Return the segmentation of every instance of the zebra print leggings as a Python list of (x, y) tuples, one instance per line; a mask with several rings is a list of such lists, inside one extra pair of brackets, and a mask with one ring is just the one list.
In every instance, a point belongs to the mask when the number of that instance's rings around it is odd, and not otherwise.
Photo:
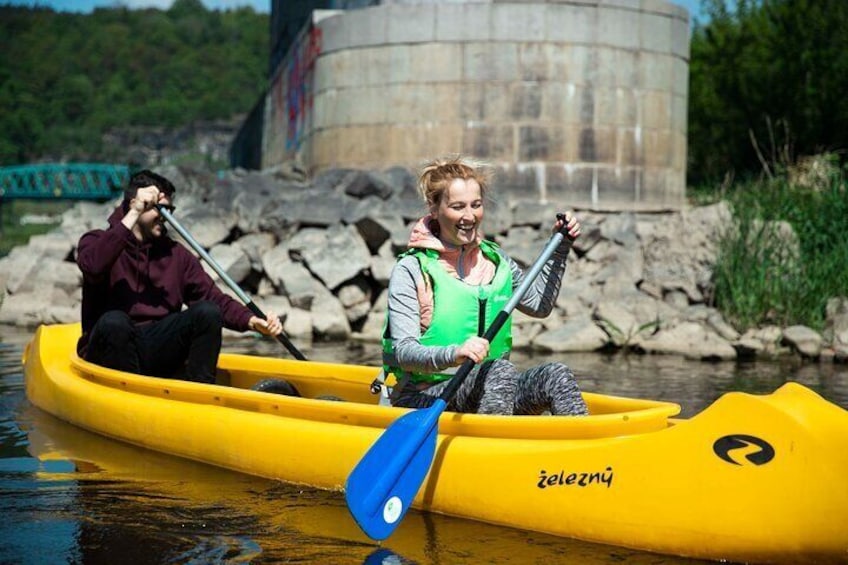
[[(546, 363), (521, 372), (511, 362), (504, 360), (496, 360), (475, 366), (448, 404), (447, 410), (459, 412), (506, 415), (534, 415), (549, 411), (553, 415), (588, 415), (588, 411), (572, 371), (566, 365), (559, 363)], [(418, 390), (414, 384), (408, 382), (392, 404), (396, 406), (419, 408), (429, 407), (442, 392), (449, 381), (445, 381), (424, 390)]]

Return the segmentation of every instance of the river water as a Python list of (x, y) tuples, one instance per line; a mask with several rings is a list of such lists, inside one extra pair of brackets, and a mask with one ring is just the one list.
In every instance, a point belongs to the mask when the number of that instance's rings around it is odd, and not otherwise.
[[(32, 332), (0, 325), (0, 563), (187, 563), (472, 564), (486, 563), (681, 564), (695, 561), (582, 542), (452, 518), (411, 511), (395, 534), (380, 547), (363, 536), (348, 515), (342, 495), (299, 487), (235, 473), (125, 445), (72, 427), (34, 408), (26, 401), (20, 355)], [(744, 364), (691, 362), (676, 357), (584, 354), (567, 356), (584, 390), (678, 402), (684, 417), (694, 415), (726, 391), (770, 392), (788, 380), (800, 381), (841, 406), (848, 408), (848, 366), (790, 360)], [(309, 358), (335, 362), (377, 364), (378, 346), (297, 344)], [(277, 342), (241, 339), (226, 341), (225, 350), (283, 356), (287, 354)], [(517, 353), (513, 358), (520, 367), (554, 359)]]

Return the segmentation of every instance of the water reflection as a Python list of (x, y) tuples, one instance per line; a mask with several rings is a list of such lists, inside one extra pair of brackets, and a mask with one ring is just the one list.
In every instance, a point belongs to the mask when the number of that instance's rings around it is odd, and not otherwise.
[[(0, 563), (69, 563), (376, 563), (380, 564), (549, 563), (631, 563), (680, 564), (693, 561), (580, 542), (437, 515), (411, 511), (397, 531), (382, 547), (365, 538), (348, 514), (341, 493), (326, 492), (235, 473), (115, 442), (70, 426), (27, 404), (19, 360), (24, 336), (0, 334), (0, 346), (0, 513)], [(726, 391), (771, 392), (788, 379), (801, 382), (848, 408), (848, 367), (785, 360), (780, 363), (732, 364), (695, 363), (669, 357), (569, 355), (566, 360), (578, 372), (584, 390), (678, 402), (686, 416), (694, 415)], [(379, 353), (375, 347), (297, 344), (311, 359), (376, 365)], [(227, 350), (285, 357), (286, 353), (278, 343), (242, 339), (227, 342)], [(543, 362), (548, 358), (518, 353), (513, 358), (520, 366)]]

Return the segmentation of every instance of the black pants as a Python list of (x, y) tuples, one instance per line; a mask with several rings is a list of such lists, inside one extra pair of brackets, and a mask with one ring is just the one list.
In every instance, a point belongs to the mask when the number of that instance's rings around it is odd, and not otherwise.
[(144, 324), (134, 324), (128, 315), (121, 311), (107, 311), (93, 327), (85, 355), (86, 360), (102, 366), (143, 375), (170, 378), (181, 378), (202, 383), (214, 383), (216, 365), (221, 346), (223, 324), (220, 309), (213, 303), (204, 301), (195, 304), (182, 312), (171, 314), (160, 320)]

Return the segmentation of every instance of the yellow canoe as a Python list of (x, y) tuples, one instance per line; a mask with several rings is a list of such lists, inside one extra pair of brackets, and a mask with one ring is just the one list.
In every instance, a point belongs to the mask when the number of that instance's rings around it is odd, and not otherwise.
[[(303, 562), (310, 561), (296, 547), (306, 540), (320, 540), (320, 563), (411, 563), (540, 564), (551, 563), (554, 555), (566, 555), (564, 562), (583, 565), (609, 565), (611, 554), (617, 560), (625, 559), (628, 565), (657, 565), (658, 555), (597, 545), (566, 538), (555, 539), (545, 534), (443, 516), (436, 519), (429, 513), (409, 512), (393, 535), (378, 549), (358, 527), (346, 508), (344, 498), (333, 492), (310, 489), (233, 472), (117, 442), (67, 424), (31, 406), (21, 415), (27, 424), (28, 452), (45, 463), (37, 474), (43, 480), (114, 485), (123, 480), (138, 496), (116, 500), (115, 512), (137, 512), (136, 500), (155, 500), (157, 509), (173, 509), (173, 516), (184, 516), (194, 508), (209, 508), (213, 515), (249, 518), (251, 525), (247, 531), (252, 542), (261, 547), (261, 561), (266, 563), (287, 562), (299, 554)], [(393, 560), (367, 560), (374, 552), (387, 549), (398, 556)], [(242, 555), (228, 554), (234, 563), (246, 562)]]
[[(416, 508), (528, 530), (669, 554), (740, 561), (848, 562), (848, 413), (799, 384), (789, 383), (768, 396), (729, 393), (690, 420), (674, 420), (677, 404), (585, 393), (591, 416), (581, 418), (538, 416), (507, 417), (446, 413), (440, 419), (435, 461), (415, 501)], [(74, 353), (78, 324), (39, 327), (24, 356), (27, 397), (35, 406), (76, 426), (146, 448), (250, 474), (331, 490), (341, 490), (351, 470), (371, 445), (405, 410), (377, 405), (368, 388), (378, 369), (369, 367), (223, 354), (219, 363), (219, 386), (131, 375), (82, 362)], [(283, 378), (296, 387), (302, 397), (284, 396), (248, 390), (255, 382), (268, 377)]]

